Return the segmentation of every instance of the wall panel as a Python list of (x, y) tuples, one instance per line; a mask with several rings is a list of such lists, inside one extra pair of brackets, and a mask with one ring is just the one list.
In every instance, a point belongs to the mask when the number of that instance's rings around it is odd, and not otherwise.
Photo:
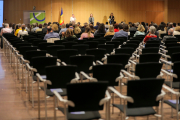
[(179, 16), (180, 11), (179, 4), (180, 6), (180, 1), (178, 0), (168, 0), (168, 22), (173, 22), (180, 23), (180, 14)]
[[(159, 21), (164, 21), (163, 15), (164, 11), (164, 0), (73, 0), (73, 4), (72, 5), (72, 0), (52, 0), (52, 21), (59, 21), (60, 11), (61, 13), (61, 7), (63, 8), (64, 16), (65, 23), (69, 23), (72, 12), (72, 6), (73, 8), (73, 12), (77, 18), (77, 22), (81, 22), (82, 23), (88, 22), (88, 20), (90, 13), (93, 13), (95, 20), (95, 22), (107, 22), (109, 16), (111, 12), (113, 12), (115, 17), (115, 21), (119, 23), (119, 22), (123, 21), (128, 22), (139, 22), (144, 21), (146, 22), (153, 21), (159, 24), (161, 22)], [(26, 10), (32, 10), (33, 6), (36, 6), (36, 10), (45, 10), (46, 12), (46, 22), (50, 22), (51, 20), (51, 0), (5, 0), (4, 3), (4, 22), (24, 23), (23, 22), (23, 11)], [(170, 8), (174, 8), (174, 6), (170, 6)]]

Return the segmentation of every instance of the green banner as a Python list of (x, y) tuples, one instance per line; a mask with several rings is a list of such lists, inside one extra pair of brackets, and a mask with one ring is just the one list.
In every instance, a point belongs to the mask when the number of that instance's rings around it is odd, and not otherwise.
[(30, 24), (37, 23), (41, 24), (45, 23), (45, 13), (44, 12), (41, 12), (37, 13), (30, 13)]

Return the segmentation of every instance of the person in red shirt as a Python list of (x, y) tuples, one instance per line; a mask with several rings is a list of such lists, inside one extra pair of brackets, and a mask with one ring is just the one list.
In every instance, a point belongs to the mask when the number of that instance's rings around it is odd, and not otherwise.
[(114, 32), (119, 32), (118, 28), (118, 24), (116, 24), (118, 23), (114, 24)]
[(143, 41), (145, 43), (151, 38), (157, 38), (156, 34), (155, 36), (156, 28), (153, 26), (152, 25), (149, 29), (149, 32), (146, 36)]

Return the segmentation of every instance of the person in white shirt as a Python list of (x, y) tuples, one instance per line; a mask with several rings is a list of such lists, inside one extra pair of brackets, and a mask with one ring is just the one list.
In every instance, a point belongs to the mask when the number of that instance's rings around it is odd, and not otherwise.
[(180, 35), (180, 26), (178, 26), (175, 28), (175, 32), (174, 30), (173, 35)]
[(21, 29), (18, 33), (18, 37), (26, 35), (28, 35), (28, 33), (25, 28), (25, 24), (22, 24), (22, 31)]
[(75, 22), (76, 24), (76, 19), (74, 14), (73, 13), (71, 19), (70, 17), (70, 22)]
[(9, 24), (7, 23), (4, 24), (5, 28), (2, 28), (1, 31), (1, 37), (3, 33), (11, 33), (13, 31), (9, 28)]

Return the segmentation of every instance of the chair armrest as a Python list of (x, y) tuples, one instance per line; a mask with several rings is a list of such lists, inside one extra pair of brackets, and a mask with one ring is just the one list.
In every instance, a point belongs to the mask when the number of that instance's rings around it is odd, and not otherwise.
[(120, 71), (124, 73), (130, 77), (136, 79), (134, 80), (138, 80), (141, 79), (137, 76), (132, 75), (126, 71), (124, 70), (122, 70)]
[(160, 70), (165, 73), (166, 73), (166, 74), (175, 78), (179, 78), (178, 77), (176, 74), (170, 73), (167, 71), (163, 69)]
[(109, 93), (107, 89), (106, 92), (106, 96), (108, 96), (100, 100), (99, 104), (100, 106), (107, 102), (111, 99), (111, 95)]
[(120, 72), (120, 76), (116, 78), (116, 80), (114, 81), (118, 82), (123, 79), (124, 75)]
[(41, 77), (39, 73), (36, 73), (36, 75), (39, 79), (41, 81), (46, 83), (50, 85), (52, 85), (52, 82), (50, 80), (46, 80)]
[(29, 69), (34, 72), (37, 72), (37, 69), (30, 67), (28, 63), (26, 63), (26, 65), (28, 68)]
[(159, 73), (161, 74), (156, 77), (158, 79), (162, 79), (164, 74), (161, 72)]
[(59, 59), (56, 60), (59, 62), (61, 62), (61, 60)]
[(107, 58), (106, 54), (104, 58), (102, 58), (102, 61), (105, 61)]
[(71, 101), (64, 99), (62, 97), (57, 91), (53, 91), (53, 92), (58, 99), (60, 101), (64, 103), (65, 104), (67, 104), (72, 107), (75, 107), (75, 104)]
[(114, 51), (110, 53), (112, 54), (110, 55), (114, 55), (115, 53), (115, 51)]
[(168, 55), (166, 55), (162, 53), (158, 53), (165, 57), (170, 58), (172, 58)]
[(166, 46), (162, 45), (160, 45), (161, 47), (166, 48)]
[(165, 60), (161, 59), (159, 60), (161, 61), (172, 66), (174, 65), (174, 64)]
[(136, 65), (137, 63), (131, 60), (128, 61)]
[(46, 53), (46, 56), (49, 57), (54, 57), (48, 53)]
[(93, 65), (96, 66), (96, 64), (93, 60)]
[(26, 63), (30, 63), (27, 59), (26, 61), (23, 57), (21, 57), (22, 61)]
[(100, 63), (98, 64), (103, 65), (103, 63), (101, 61), (97, 60), (96, 63)]
[(60, 62), (65, 66), (66, 66), (68, 65), (64, 62)]
[(79, 73), (81, 74), (92, 82), (96, 82), (99, 81), (95, 78), (92, 78), (87, 75), (87, 74), (82, 71)]
[(165, 85), (163, 85), (163, 88), (167, 90), (173, 94), (178, 95), (176, 96), (180, 96), (180, 93), (175, 91), (169, 87), (168, 87)]
[(132, 54), (136, 56), (136, 57), (140, 57), (140, 56), (134, 53)]
[(79, 82), (79, 78), (80, 80), (78, 73), (76, 71), (75, 76), (77, 77), (73, 79), (72, 78), (71, 83), (75, 83)]
[(134, 103), (134, 101), (132, 97), (127, 96), (123, 95), (117, 91), (117, 90), (112, 87), (108, 87), (108, 89), (115, 93), (116, 95), (123, 99), (128, 101), (129, 102)]
[(161, 89), (161, 94), (160, 94), (156, 97), (156, 101), (158, 101), (162, 99), (162, 97), (163, 99), (166, 93), (162, 90)]
[(169, 51), (161, 48), (159, 49), (162, 50), (162, 51), (167, 53)]

